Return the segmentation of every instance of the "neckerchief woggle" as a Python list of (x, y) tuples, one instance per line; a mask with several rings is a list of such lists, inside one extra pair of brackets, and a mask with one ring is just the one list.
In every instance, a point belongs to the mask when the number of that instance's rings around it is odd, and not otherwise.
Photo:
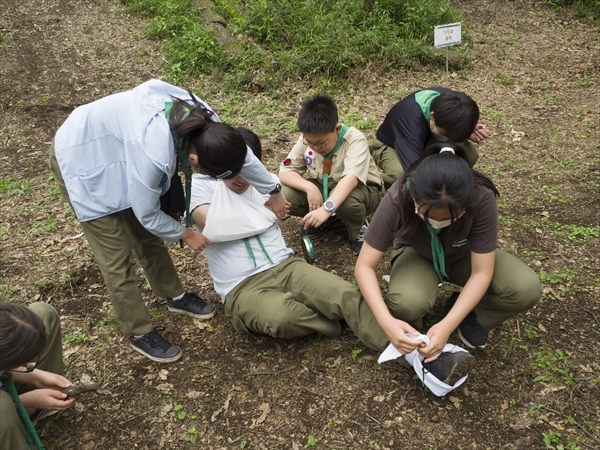
[(0, 381), (4, 386), (7, 392), (11, 397), (16, 406), (17, 412), (22, 425), (25, 431), (25, 435), (26, 441), (30, 449), (33, 450), (37, 447), (38, 450), (45, 450), (45, 448), (41, 441), (27, 412), (19, 397), (10, 372), (6, 371), (0, 375)]
[[(445, 278), (448, 278), (445, 268), (445, 255), (443, 247), (438, 235), (442, 229), (438, 229), (434, 228), (427, 222), (425, 222), (426, 227), (431, 237), (431, 245), (432, 259), (434, 267), (434, 270), (436, 273), (440, 282), (443, 283)], [(406, 187), (409, 188), (410, 186), (410, 178), (406, 178)]]
[(344, 140), (344, 137), (349, 128), (347, 125), (343, 124), (340, 131), (336, 144), (334, 148), (331, 152), (324, 156), (323, 167), (323, 197), (324, 201), (328, 199), (329, 192), (328, 186), (329, 176), (331, 172), (332, 160), (333, 156), (341, 146)]
[(431, 102), (437, 97), (442, 94), (438, 92), (433, 90), (423, 90), (415, 93), (415, 102), (419, 105), (426, 120), (429, 121), (430, 117)]
[[(190, 211), (191, 187), (192, 170), (186, 153), (187, 146), (175, 137), (171, 128), (171, 132), (175, 146), (175, 149), (183, 172), (185, 176), (185, 205), (186, 209), (185, 220), (187, 227), (193, 227), (194, 225)], [(165, 102), (165, 116), (169, 122), (170, 113), (174, 102)], [(184, 119), (189, 115), (190, 111), (187, 108), (184, 114)]]

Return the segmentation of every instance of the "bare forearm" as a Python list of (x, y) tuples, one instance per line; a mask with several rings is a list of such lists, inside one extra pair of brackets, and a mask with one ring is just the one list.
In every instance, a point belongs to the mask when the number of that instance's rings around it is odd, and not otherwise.
[(309, 181), (305, 179), (297, 172), (290, 171), (288, 172), (280, 172), (278, 176), (279, 176), (281, 183), (291, 188), (304, 192), (308, 193), (310, 189), (315, 186)]
[(339, 207), (348, 197), (353, 190), (358, 186), (359, 181), (355, 176), (351, 175), (345, 175), (336, 186), (329, 197), (329, 200), (333, 201), (335, 205)]

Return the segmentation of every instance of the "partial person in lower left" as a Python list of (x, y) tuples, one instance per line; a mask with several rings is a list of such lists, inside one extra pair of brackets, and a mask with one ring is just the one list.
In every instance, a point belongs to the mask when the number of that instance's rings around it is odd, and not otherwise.
[(41, 419), (71, 406), (75, 403), (75, 399), (60, 391), (69, 387), (73, 384), (63, 376), (63, 364), (60, 319), (58, 312), (50, 305), (45, 303), (34, 303), (27, 307), (17, 303), (0, 302), (0, 448), (14, 450), (45, 449), (33, 425)]

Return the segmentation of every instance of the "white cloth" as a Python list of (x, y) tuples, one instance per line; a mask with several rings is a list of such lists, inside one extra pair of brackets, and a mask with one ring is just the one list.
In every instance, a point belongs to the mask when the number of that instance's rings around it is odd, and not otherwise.
[[(189, 101), (190, 97), (186, 91), (159, 80), (150, 80), (130, 90), (105, 97), (75, 109), (58, 130), (54, 141), (56, 157), (72, 205), (79, 221), (84, 223), (131, 207), (142, 226), (152, 233), (170, 242), (175, 242), (183, 236), (185, 227), (160, 210), (160, 197), (169, 189), (171, 178), (177, 168), (177, 163), (173, 140), (165, 114), (165, 102), (171, 102), (174, 97)], [(249, 149), (241, 175), (261, 192), (268, 194), (276, 185), (262, 164)], [(210, 106), (201, 101), (208, 110)], [(216, 115), (212, 119), (219, 121)]]
[(217, 180), (203, 233), (212, 243), (227, 242), (257, 235), (267, 231), (277, 220), (276, 215), (265, 207), (263, 197), (252, 185), (240, 195), (228, 188), (223, 180)]
[[(418, 377), (431, 391), (435, 395), (439, 397), (443, 397), (453, 390), (457, 388), (465, 382), (468, 376), (466, 375), (460, 379), (452, 386), (443, 382), (428, 372), (423, 371), (423, 358), (416, 349), (410, 353), (404, 356), (407, 362), (412, 365)], [(381, 364), (387, 361), (393, 360), (403, 356), (403, 355), (391, 342), (378, 358), (378, 363)], [(451, 344), (446, 344), (442, 352), (454, 353), (460, 351), (466, 352), (466, 350), (458, 346)], [(407, 334), (410, 338), (421, 340), (429, 346), (430, 340), (426, 335), (421, 334), (417, 336)]]
[[(268, 260), (255, 236), (248, 239), (256, 260), (255, 266), (243, 240), (239, 239), (234, 241), (213, 243), (204, 250), (213, 280), (215, 290), (224, 303), (227, 294), (241, 282), (254, 275), (275, 266), (294, 254), (292, 249), (287, 248), (278, 224), (274, 222), (269, 229), (259, 235), (264, 247), (273, 263)], [(190, 211), (203, 204), (211, 204), (214, 192), (217, 185), (217, 180), (203, 175), (195, 174), (192, 178), (192, 189)], [(207, 219), (211, 213), (211, 209), (209, 208)]]

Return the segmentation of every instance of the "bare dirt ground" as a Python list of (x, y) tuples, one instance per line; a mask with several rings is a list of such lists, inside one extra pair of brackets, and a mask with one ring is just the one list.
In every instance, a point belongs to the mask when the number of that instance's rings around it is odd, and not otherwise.
[[(433, 397), (409, 371), (383, 369), (375, 363), (378, 355), (362, 346), (348, 329), (340, 339), (308, 338), (288, 342), (236, 335), (220, 308), (209, 324), (170, 315), (163, 300), (152, 295), (140, 271), (140, 283), (156, 324), (166, 324), (169, 338), (184, 348), (184, 357), (175, 364), (158, 366), (132, 351), (116, 327), (103, 282), (72, 212), (60, 200), (47, 168), (47, 150), (53, 134), (74, 107), (163, 75), (159, 46), (140, 35), (141, 21), (128, 15), (117, 0), (3, 0), (0, 23), (4, 44), (0, 51), (0, 299), (21, 302), (46, 301), (62, 312), (66, 370), (71, 380), (92, 379), (103, 383), (102, 390), (81, 397), (75, 408), (41, 423), (43, 440), (49, 449), (303, 449), (600, 449), (600, 269), (598, 227), (600, 220), (600, 109), (600, 42), (598, 30), (565, 12), (555, 14), (535, 0), (493, 1), (489, 0), (453, 1), (463, 11), (463, 32), (468, 33), (471, 68), (446, 77), (441, 68), (396, 73), (383, 77), (362, 73), (352, 82), (334, 90), (342, 115), (349, 122), (362, 121), (369, 139), (391, 105), (414, 89), (441, 84), (469, 93), (477, 100), (493, 136), (481, 146), (478, 168), (490, 176), (501, 190), (501, 247), (519, 256), (538, 271), (544, 284), (544, 298), (534, 309), (494, 330), (486, 350), (474, 352), (479, 361), (465, 385), (443, 399)], [(220, 92), (212, 87), (208, 78), (191, 83), (197, 93), (217, 110), (223, 119), (255, 128), (263, 138), (266, 164), (273, 172), (296, 138), (290, 129), (300, 102), (314, 86), (295, 83), (271, 93)], [(333, 232), (315, 241), (318, 265), (351, 281), (354, 259), (343, 236)], [(172, 255), (185, 285), (219, 306), (203, 256), (173, 248)], [(296, 218), (282, 223), (290, 246), (300, 251)], [(382, 263), (381, 276), (389, 269)]]

